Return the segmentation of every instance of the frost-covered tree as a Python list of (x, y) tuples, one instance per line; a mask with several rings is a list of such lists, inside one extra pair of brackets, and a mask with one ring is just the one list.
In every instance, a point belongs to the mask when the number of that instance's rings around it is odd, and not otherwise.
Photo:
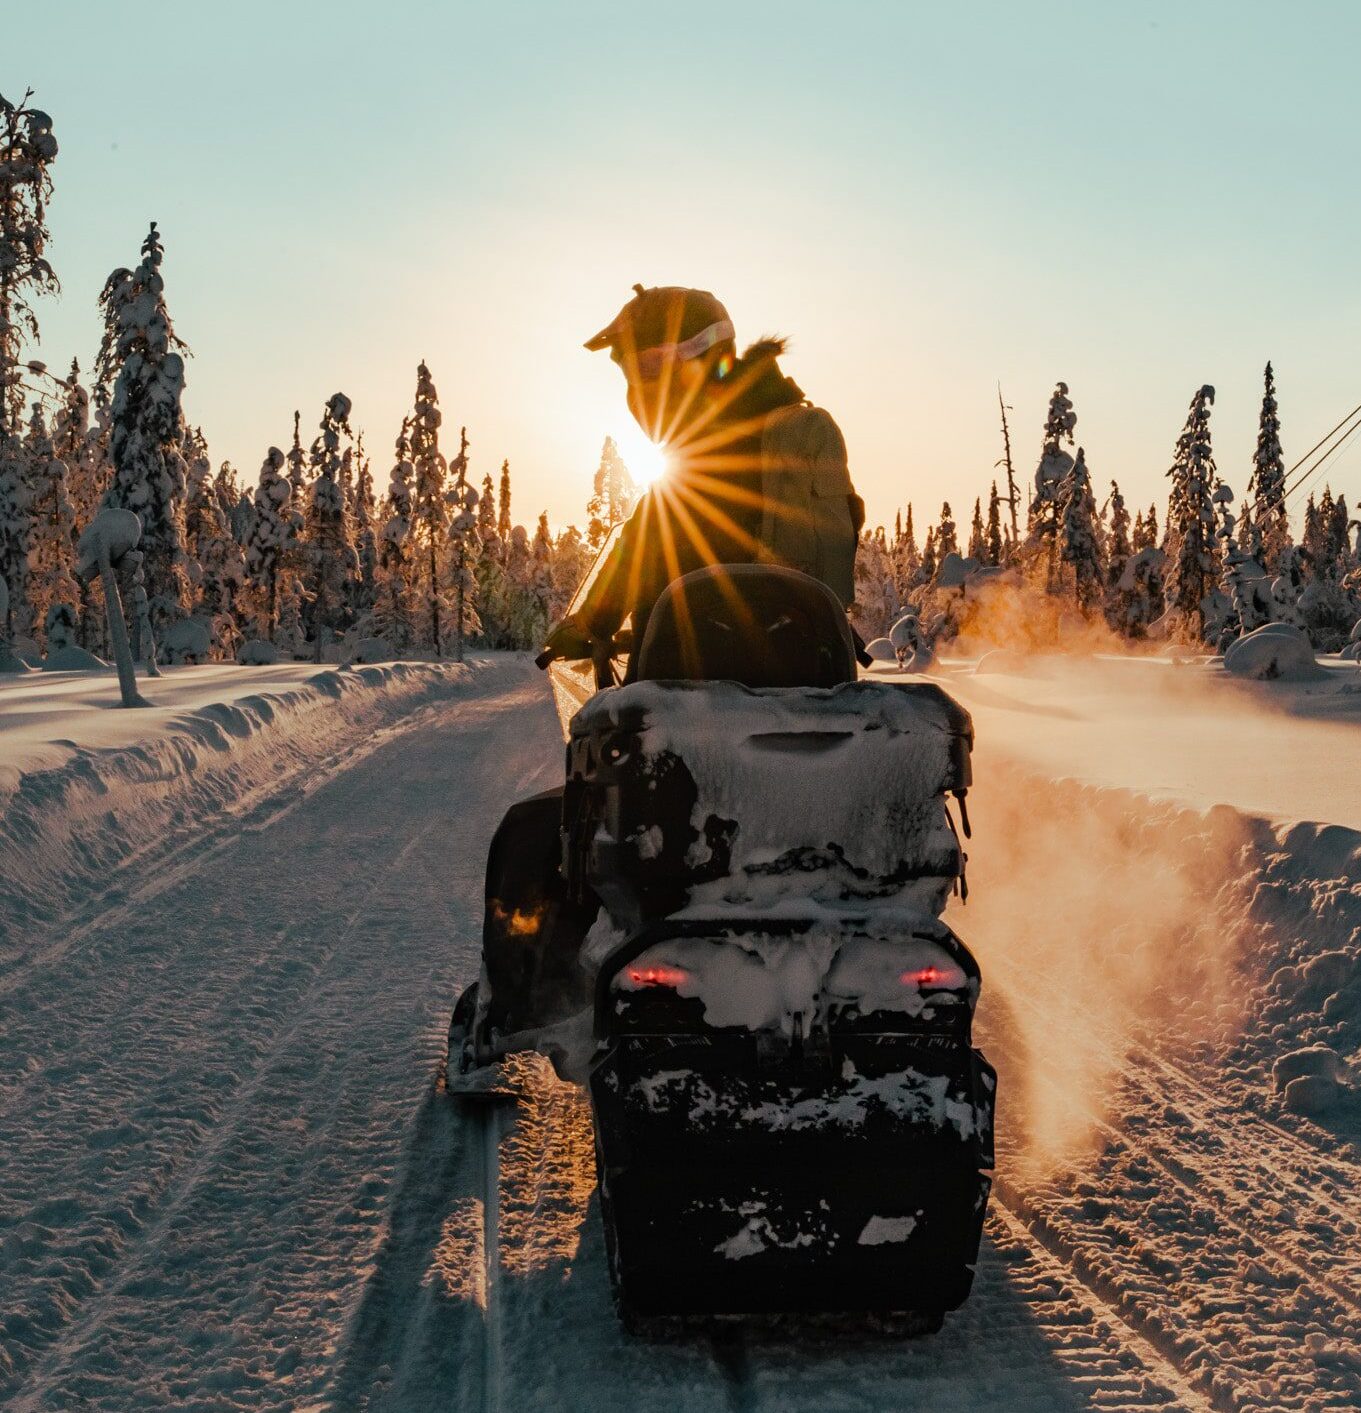
[(44, 253), (49, 236), (45, 211), (52, 189), (50, 169), (58, 150), (49, 115), (30, 104), (31, 89), (16, 104), (0, 95), (0, 577), (8, 584), (0, 638), (6, 641), (13, 632), (29, 630), (31, 618), (27, 595), (30, 529), (28, 480), (22, 433), (24, 396), (21, 380), (21, 358), (25, 340), (37, 340), (39, 330), (32, 299), (58, 289), (57, 279)]
[[(115, 380), (110, 410), (113, 478), (105, 497), (106, 506), (134, 511), (143, 525), (137, 553), (142, 553), (149, 622), (158, 633), (185, 613), (188, 595), (184, 539), (185, 466), (179, 450), (183, 432), (181, 405), (184, 382), (183, 344), (176, 336), (165, 304), (162, 274), (163, 248), (154, 221), (142, 246), (142, 260), (135, 270), (120, 268), (110, 276), (99, 298), (105, 325), (96, 371), (102, 384)], [(134, 622), (134, 655), (143, 654), (141, 615)]]
[(976, 498), (972, 517), (968, 553), (969, 557), (983, 563), (987, 561), (987, 550), (985, 532), (981, 504), (981, 498)]
[(850, 611), (852, 622), (865, 641), (884, 635), (900, 612), (901, 604), (894, 578), (894, 564), (883, 529), (862, 532), (854, 568), (854, 602)]
[(1214, 399), (1214, 388), (1206, 384), (1193, 396), (1185, 425), (1176, 445), (1173, 464), (1167, 473), (1172, 482), (1164, 544), (1168, 559), (1165, 590), (1168, 610), (1177, 612), (1186, 623), (1193, 623), (1198, 635), (1203, 635), (1207, 620), (1205, 601), (1216, 585), (1219, 569), (1215, 543), (1216, 523), (1213, 500), (1216, 476), (1209, 426), (1210, 409)]
[(941, 518), (935, 532), (934, 546), (937, 562), (943, 561), (947, 554), (959, 552), (957, 532), (950, 505), (947, 501), (942, 505)]
[(1273, 574), (1278, 573), (1281, 554), (1291, 542), (1285, 498), (1286, 476), (1280, 442), (1280, 425), (1272, 365), (1268, 361), (1264, 375), (1264, 390), (1259, 419), (1259, 429), (1246, 496), (1253, 506), (1252, 516), (1267, 571)]
[(304, 552), (306, 608), (305, 619), (315, 661), (321, 661), (326, 644), (340, 637), (347, 625), (352, 584), (358, 572), (358, 562), (339, 480), (342, 463), (341, 437), (349, 435), (350, 399), (338, 392), (327, 401), (319, 434), (311, 446), (310, 457), (313, 480), (304, 521), (303, 548)]
[(1123, 574), (1125, 564), (1133, 551), (1130, 536), (1130, 518), (1124, 499), (1116, 482), (1112, 480), (1105, 509), (1108, 521), (1106, 532), (1106, 582), (1109, 589), (1113, 590)]
[(39, 401), (34, 403), (26, 447), (29, 472), (30, 520), (30, 548), (27, 583), (32, 628), (46, 626), (50, 612), (60, 606), (74, 612), (81, 602), (81, 588), (75, 577), (75, 509), (67, 491), (67, 466), (56, 454)]
[(1053, 553), (1058, 538), (1064, 486), (1073, 467), (1073, 458), (1063, 447), (1074, 443), (1076, 419), (1067, 383), (1058, 382), (1051, 397), (1044, 427), (1041, 456), (1036, 469), (1034, 491), (1029, 509), (1028, 539), (1032, 548), (1045, 551), (1052, 569)]
[(447, 464), (439, 449), (439, 429), (442, 421), (437, 392), (427, 366), (423, 362), (418, 366), (415, 405), (410, 421), (410, 458), (414, 471), (412, 492), (412, 534), (418, 570), (422, 579), (422, 614), (425, 639), (438, 657), (443, 651), (443, 632), (448, 625), (449, 614), (444, 563), (448, 548), (446, 542), (449, 510), (446, 501)]
[(501, 469), (498, 503), (497, 534), (504, 547), (508, 546), (512, 531), (511, 508), (511, 474), (508, 460), (504, 460)]
[(456, 661), (463, 661), (466, 636), (479, 632), (480, 626), (476, 605), (477, 519), (477, 493), (467, 478), (468, 465), (466, 427), (460, 430), (460, 451), (449, 467), (452, 483), (448, 492), (450, 558), (454, 597)]
[(414, 473), (409, 453), (409, 422), (408, 418), (403, 423), (396, 442), (395, 459), (385, 504), (387, 515), (380, 534), (379, 553), (379, 574), (375, 598), (374, 625), (395, 653), (401, 653), (409, 649), (415, 637), (414, 574), (411, 539), (412, 517), (412, 480)]
[(287, 478), (290, 484), (291, 502), (296, 509), (307, 505), (309, 484), (308, 469), (308, 458), (301, 442), (300, 427), (300, 412), (295, 410), (292, 446), (287, 454)]
[(355, 615), (358, 621), (370, 620), (377, 592), (378, 554), (377, 506), (369, 457), (363, 453), (361, 436), (356, 448), (356, 474), (353, 515), (359, 567), (356, 589)]
[[(55, 274), (44, 254), (49, 235), (46, 223), (46, 207), (52, 191), (51, 166), (59, 152), (49, 115), (30, 104), (31, 89), (16, 103), (0, 95), (0, 444), (8, 437), (21, 438), (23, 393), (18, 380), (24, 340), (37, 341), (39, 330), (32, 299), (59, 289)], [(0, 560), (0, 572), (9, 567)]]
[(615, 525), (627, 519), (632, 512), (636, 498), (636, 490), (630, 474), (613, 439), (607, 436), (603, 443), (600, 462), (593, 479), (593, 491), (587, 507), (587, 538), (591, 546), (598, 549)]
[(985, 539), (985, 563), (995, 566), (1003, 564), (1004, 553), (1000, 506), (1001, 502), (996, 481), (991, 484)]
[(1080, 609), (1087, 613), (1101, 600), (1104, 577), (1097, 508), (1085, 459), (1084, 449), (1080, 447), (1062, 489), (1060, 536), (1061, 559), (1071, 568), (1075, 598)]
[(1269, 621), (1272, 606), (1270, 582), (1261, 566), (1242, 550), (1235, 535), (1236, 517), (1231, 509), (1233, 494), (1229, 486), (1220, 484), (1213, 495), (1219, 511), (1218, 533), (1221, 546), (1221, 590), (1227, 606), (1220, 629), (1219, 647), (1221, 652), (1233, 638), (1251, 632)]
[(285, 456), (277, 447), (270, 447), (264, 460), (254, 497), (255, 515), (246, 549), (246, 564), (253, 592), (254, 633), (269, 642), (274, 639), (279, 617), (281, 581), (294, 559), (303, 528), (303, 515), (292, 505), (292, 486), (285, 474)]
[(925, 543), (922, 553), (918, 573), (919, 583), (929, 586), (934, 581), (938, 568), (938, 558), (934, 529), (928, 529)]

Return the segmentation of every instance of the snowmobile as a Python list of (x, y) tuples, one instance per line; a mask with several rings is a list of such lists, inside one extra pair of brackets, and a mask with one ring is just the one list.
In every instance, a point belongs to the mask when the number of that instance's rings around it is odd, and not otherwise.
[(562, 1064), (561, 1033), (582, 1012), (591, 1022), (584, 1076), (593, 1109), (599, 1191), (615, 1304), (629, 1325), (657, 1317), (847, 1312), (899, 1315), (933, 1330), (970, 1290), (993, 1167), (995, 1073), (970, 1040), (981, 976), (972, 954), (939, 918), (952, 891), (964, 889), (965, 857), (948, 803), (954, 796), (966, 836), (972, 729), (968, 714), (933, 683), (861, 680), (843, 606), (818, 579), (771, 565), (725, 565), (685, 574), (658, 599), (624, 686), (618, 643), (592, 643), (590, 661), (548, 663), (567, 741), (565, 789), (515, 806), (493, 845), (488, 873), (484, 975), (456, 1004), (450, 1032), (450, 1091), (477, 1094), (507, 1051), (537, 1047)]

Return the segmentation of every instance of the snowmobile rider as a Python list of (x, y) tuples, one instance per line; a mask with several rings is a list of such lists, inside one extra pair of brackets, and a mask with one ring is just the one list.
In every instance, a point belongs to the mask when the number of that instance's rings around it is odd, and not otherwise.
[[(795, 568), (824, 581), (849, 608), (854, 594), (854, 559), (865, 510), (850, 481), (844, 440), (832, 416), (808, 402), (802, 391), (778, 366), (784, 340), (763, 338), (738, 357), (733, 325), (724, 306), (706, 290), (634, 285), (635, 295), (584, 348), (608, 351), (626, 378), (628, 407), (646, 434), (666, 449), (669, 469), (642, 497), (577, 612), (551, 630), (543, 657), (588, 658), (593, 644), (609, 643), (631, 617), (633, 644), (641, 644), (652, 608), (668, 584), (694, 569), (720, 564), (767, 562)], [(634, 674), (637, 653), (630, 653), (629, 677)]]

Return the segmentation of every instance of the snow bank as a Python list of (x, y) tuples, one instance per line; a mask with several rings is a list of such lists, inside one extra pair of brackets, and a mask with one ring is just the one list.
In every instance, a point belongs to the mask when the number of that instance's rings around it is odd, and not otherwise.
[(252, 808), (342, 751), (367, 742), (421, 708), (465, 691), (473, 669), (466, 665), (396, 663), (341, 671), (296, 665), (250, 670), (228, 665), (176, 668), (146, 685), (156, 705), (134, 712), (115, 710), (116, 694), (106, 674), (33, 674), (0, 682), (0, 969), (26, 954), (39, 930), (63, 919), (75, 903), (105, 880), (124, 892), (142, 882), (137, 866), (162, 866), (182, 836), (244, 818)]

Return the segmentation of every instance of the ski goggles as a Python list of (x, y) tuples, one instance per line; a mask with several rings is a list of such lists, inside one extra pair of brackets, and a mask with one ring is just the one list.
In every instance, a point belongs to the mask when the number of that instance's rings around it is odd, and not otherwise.
[[(637, 377), (644, 381), (652, 381), (659, 377), (666, 365), (689, 361), (706, 353), (718, 344), (735, 339), (735, 330), (730, 320), (720, 320), (708, 326), (686, 340), (636, 350), (626, 371), (636, 370)], [(617, 342), (610, 353), (617, 363), (626, 363), (628, 356), (624, 345)]]

